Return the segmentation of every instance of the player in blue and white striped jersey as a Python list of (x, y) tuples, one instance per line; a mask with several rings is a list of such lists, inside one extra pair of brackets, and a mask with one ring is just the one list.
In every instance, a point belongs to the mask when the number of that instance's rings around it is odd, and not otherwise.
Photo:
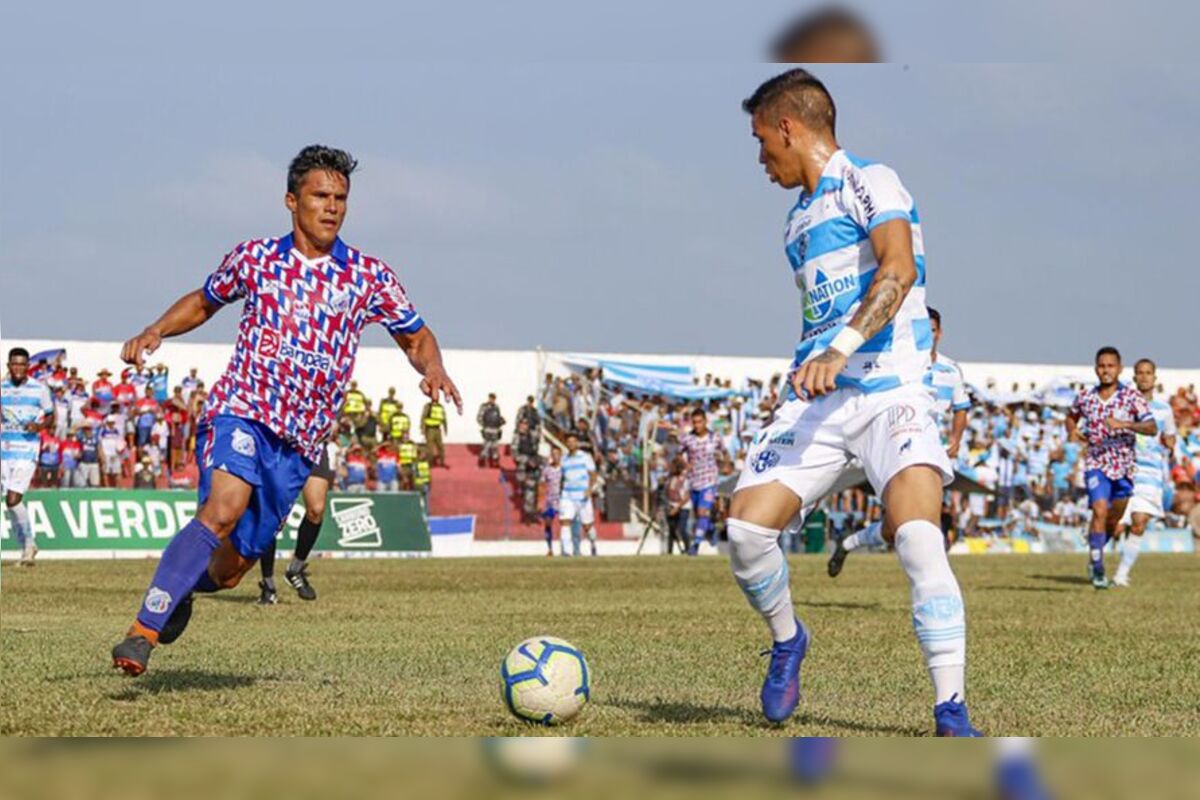
[(809, 644), (808, 630), (795, 618), (786, 560), (779, 545), (780, 531), (805, 507), (817, 503), (831, 491), (856, 457), (885, 505), (885, 535), (893, 536), (899, 561), (909, 579), (913, 626), (933, 683), (935, 730), (941, 736), (977, 736), (965, 708), (966, 621), (960, 588), (947, 559), (940, 525), (942, 491), (954, 475), (934, 421), (932, 394), (923, 383), (933, 341), (925, 300), (926, 267), (922, 233), (915, 202), (892, 168), (847, 154), (836, 141), (834, 101), (824, 85), (804, 69), (792, 69), (762, 84), (743, 104), (760, 147), (759, 159), (771, 181), (786, 189), (802, 189), (785, 225), (785, 249), (803, 298), (803, 323), (787, 397), (750, 448), (732, 500), (727, 526), (733, 574), (753, 608), (761, 614), (775, 640), (760, 699), (766, 719), (779, 723), (793, 714), (800, 697), (799, 671)]
[[(939, 430), (946, 435), (946, 417), (950, 417), (949, 435), (944, 441), (950, 461), (957, 460), (970, 406), (961, 370), (956, 362), (938, 351), (942, 330), (940, 313), (932, 307), (927, 307), (933, 335), (930, 366), (922, 383), (935, 393), (933, 410), (936, 417)], [(827, 571), (830, 577), (838, 577), (849, 553), (861, 547), (880, 548), (885, 545), (882, 519), (837, 542), (828, 562)], [(941, 524), (949, 548), (948, 530), (951, 516), (957, 509), (944, 503)]]
[(39, 451), (39, 433), (53, 421), (54, 407), (48, 387), (28, 377), (29, 353), (23, 348), (14, 348), (9, 351), (7, 364), (8, 376), (0, 386), (0, 410), (3, 414), (0, 429), (0, 490), (4, 493), (5, 505), (10, 526), (22, 548), (21, 565), (33, 566), (37, 550), (24, 498), (35, 472)]
[(1114, 586), (1125, 587), (1129, 586), (1129, 575), (1141, 549), (1142, 537), (1151, 519), (1163, 517), (1165, 488), (1170, 469), (1170, 458), (1173, 451), (1177, 434), (1173, 411), (1168, 403), (1153, 397), (1157, 380), (1155, 363), (1150, 358), (1142, 358), (1135, 365), (1134, 381), (1138, 390), (1146, 400), (1157, 425), (1157, 434), (1152, 436), (1137, 435), (1135, 449), (1136, 465), (1133, 492), (1117, 530), (1118, 535), (1125, 534), (1121, 547), (1122, 557), (1113, 581)]

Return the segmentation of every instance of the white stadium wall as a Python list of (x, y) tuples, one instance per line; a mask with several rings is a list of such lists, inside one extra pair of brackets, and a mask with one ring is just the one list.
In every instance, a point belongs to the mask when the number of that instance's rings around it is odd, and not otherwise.
[[(444, 354), (447, 369), (461, 390), (465, 403), (463, 419), (451, 413), (448, 442), (465, 442), (478, 440), (474, 414), (489, 392), (495, 392), (509, 420), (517, 407), (538, 385), (542, 368), (565, 375), (562, 359), (571, 356), (690, 365), (700, 377), (707, 373), (732, 380), (737, 388), (749, 377), (765, 379), (788, 368), (788, 358), (662, 355), (494, 350), (447, 349)], [(417, 377), (398, 348), (362, 347), (353, 377), (375, 404), (392, 385), (409, 414), (416, 417), (424, 403)], [(960, 362), (967, 381), (983, 387), (992, 378), (1000, 391), (1008, 390), (1015, 381), (1027, 390), (1031, 381), (1039, 386), (1055, 378), (1086, 381), (1094, 379), (1091, 366)], [(149, 361), (168, 365), (172, 387), (180, 381), (191, 367), (197, 367), (201, 379), (211, 386), (228, 362), (232, 344), (207, 344), (167, 341)], [(24, 346), (32, 352), (65, 347), (68, 362), (90, 381), (102, 367), (119, 373), (121, 343), (56, 340), (6, 340), (1, 347)], [(1181, 385), (1200, 383), (1200, 369), (1161, 369), (1159, 379), (1169, 393)], [(1131, 379), (1131, 367), (1127, 367), (1124, 378)]]

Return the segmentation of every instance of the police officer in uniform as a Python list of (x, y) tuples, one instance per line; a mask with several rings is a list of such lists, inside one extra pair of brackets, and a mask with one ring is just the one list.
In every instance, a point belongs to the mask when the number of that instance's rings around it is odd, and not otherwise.
[(444, 434), (448, 432), (448, 423), (446, 411), (443, 405), (439, 402), (431, 400), (425, 404), (422, 416), (422, 424), (424, 431), (426, 445), (429, 451), (431, 466), (445, 466), (445, 453), (443, 441)]

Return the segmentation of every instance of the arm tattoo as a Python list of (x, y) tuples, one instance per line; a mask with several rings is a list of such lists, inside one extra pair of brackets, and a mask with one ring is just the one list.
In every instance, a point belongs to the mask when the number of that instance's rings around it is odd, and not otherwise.
[(870, 339), (880, 332), (891, 320), (898, 310), (910, 287), (909, 283), (897, 276), (889, 274), (877, 274), (864, 300), (849, 324), (866, 339)]

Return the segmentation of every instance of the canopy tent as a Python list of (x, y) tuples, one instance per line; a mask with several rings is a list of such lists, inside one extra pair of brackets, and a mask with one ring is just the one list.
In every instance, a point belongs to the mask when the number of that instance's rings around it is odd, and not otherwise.
[(562, 360), (566, 366), (575, 371), (599, 369), (601, 380), (635, 393), (651, 395), (660, 395), (679, 400), (706, 400), (729, 397), (741, 393), (723, 387), (695, 385), (692, 366), (680, 364), (665, 364), (597, 359), (582, 357), (567, 357)]

